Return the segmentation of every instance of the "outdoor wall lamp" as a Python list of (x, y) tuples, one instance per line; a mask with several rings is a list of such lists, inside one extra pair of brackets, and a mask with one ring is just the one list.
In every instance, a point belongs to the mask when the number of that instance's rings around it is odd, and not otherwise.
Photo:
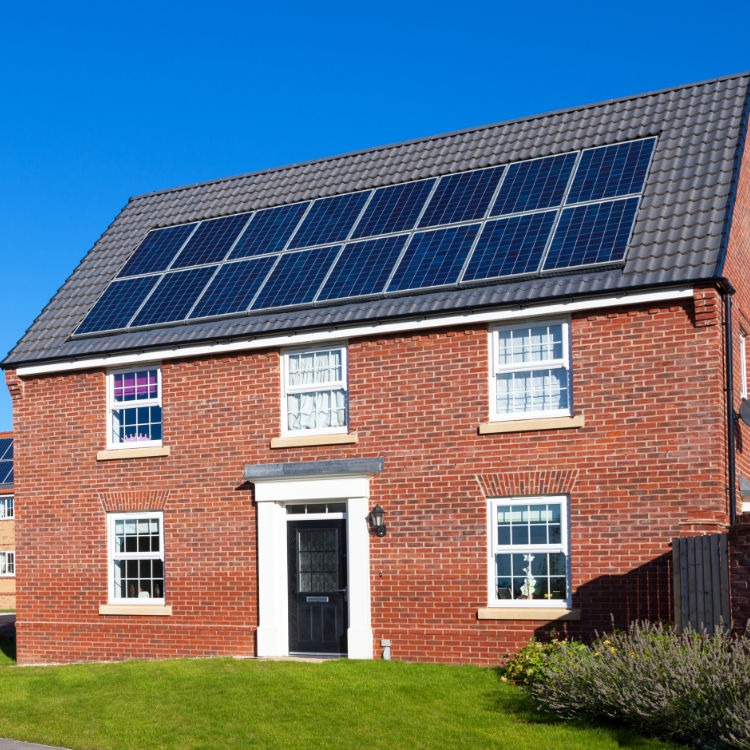
[(378, 537), (384, 537), (386, 534), (386, 527), (384, 520), (385, 513), (381, 506), (378, 504), (370, 511), (369, 518), (370, 524)]

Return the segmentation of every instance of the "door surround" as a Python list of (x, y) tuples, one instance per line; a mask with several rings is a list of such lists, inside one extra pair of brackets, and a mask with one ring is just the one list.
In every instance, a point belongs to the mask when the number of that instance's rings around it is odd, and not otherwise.
[(373, 659), (373, 638), (371, 620), (370, 557), (369, 553), (370, 537), (367, 518), (369, 512), (370, 478), (383, 470), (383, 458), (364, 458), (327, 461), (252, 465), (245, 467), (244, 479), (254, 484), (257, 515), (257, 542), (258, 560), (257, 571), (258, 605), (257, 653), (259, 657), (287, 656), (289, 652), (287, 557), (287, 504), (321, 501), (346, 502), (346, 531), (348, 548), (347, 565), (349, 593), (348, 604), (348, 659)]

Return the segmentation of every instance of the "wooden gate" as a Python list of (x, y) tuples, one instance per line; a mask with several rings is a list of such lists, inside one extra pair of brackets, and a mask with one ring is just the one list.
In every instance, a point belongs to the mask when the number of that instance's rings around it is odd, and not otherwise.
[(727, 628), (731, 626), (729, 588), (728, 539), (726, 534), (708, 535), (676, 538), (672, 540), (674, 617), (677, 629), (714, 632), (715, 628)]

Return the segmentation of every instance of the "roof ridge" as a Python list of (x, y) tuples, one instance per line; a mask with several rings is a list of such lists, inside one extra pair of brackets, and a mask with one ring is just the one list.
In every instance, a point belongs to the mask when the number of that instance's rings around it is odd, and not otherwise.
[(233, 182), (263, 175), (283, 173), (285, 171), (326, 163), (332, 164), (355, 157), (402, 148), (419, 143), (427, 143), (454, 138), (458, 136), (490, 130), (495, 128), (567, 114), (638, 99), (644, 99), (682, 90), (716, 84), (726, 81), (745, 77), (750, 79), (750, 70), (747, 71), (677, 86), (580, 105), (478, 126), (474, 126), (445, 133), (430, 135), (329, 156), (312, 159), (221, 178), (212, 179), (139, 194), (130, 198), (128, 203), (136, 201), (212, 185), (229, 184)]

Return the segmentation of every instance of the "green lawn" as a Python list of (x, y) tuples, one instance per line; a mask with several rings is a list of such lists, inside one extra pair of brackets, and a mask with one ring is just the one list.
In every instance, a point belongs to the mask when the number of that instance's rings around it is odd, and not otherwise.
[(514, 750), (575, 750), (629, 748), (636, 750), (665, 750), (670, 745), (640, 738), (622, 730), (582, 728), (542, 719), (519, 690), (500, 681), (496, 670), (474, 667), (338, 660), (314, 663), (219, 659), (32, 667), (15, 667), (10, 652), (0, 657), (0, 736), (84, 750), (169, 748), (173, 749), (290, 748), (508, 748)]

